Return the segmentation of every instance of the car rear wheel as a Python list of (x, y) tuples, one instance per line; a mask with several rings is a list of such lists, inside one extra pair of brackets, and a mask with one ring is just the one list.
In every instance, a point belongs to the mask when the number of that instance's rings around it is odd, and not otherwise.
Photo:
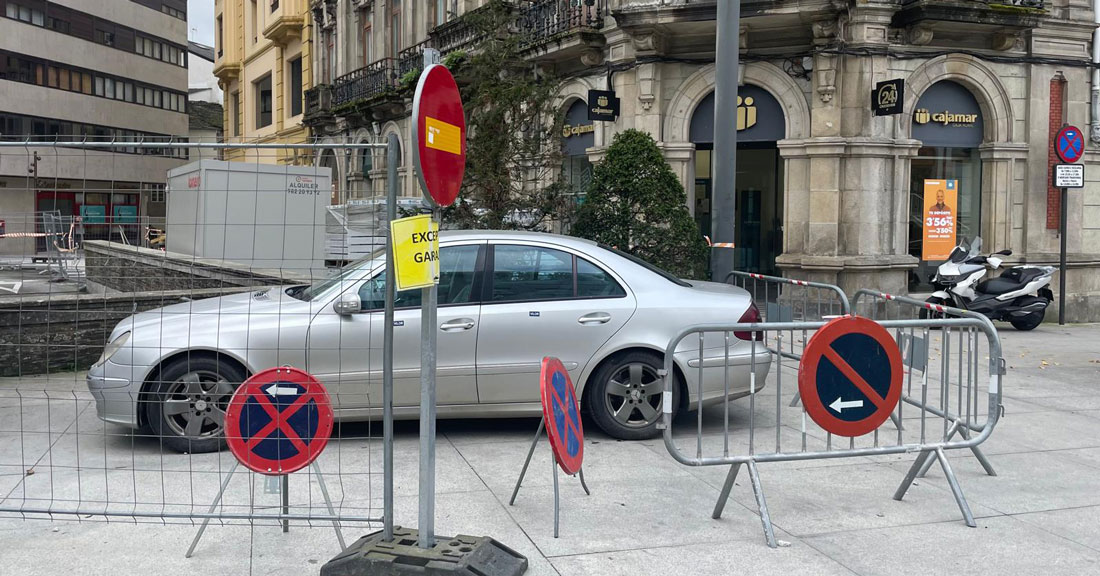
[(178, 359), (164, 367), (160, 373), (159, 381), (154, 385), (148, 408), (149, 426), (165, 446), (177, 452), (202, 453), (218, 451), (224, 448), (224, 432), (225, 412), (236, 388), (245, 380), (246, 376), (240, 368), (229, 363), (206, 357)]
[[(626, 440), (639, 440), (655, 437), (658, 432), (657, 425), (661, 417), (664, 386), (658, 371), (664, 368), (660, 357), (655, 354), (643, 352), (631, 352), (605, 362), (593, 375), (587, 387), (586, 395), (593, 420), (606, 433), (615, 438)], [(678, 387), (673, 387), (674, 410), (678, 407), (679, 397)]]

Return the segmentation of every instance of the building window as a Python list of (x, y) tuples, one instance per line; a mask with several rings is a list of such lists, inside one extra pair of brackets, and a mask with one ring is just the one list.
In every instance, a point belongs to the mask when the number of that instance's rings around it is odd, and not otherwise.
[(231, 136), (240, 136), (240, 94), (238, 91), (234, 91), (231, 96), (229, 113), (230, 113)]
[(216, 19), (216, 35), (215, 40), (217, 57), (221, 58), (223, 54), (224, 39), (223, 24), (223, 15), (218, 15)]
[(361, 40), (362, 44), (363, 66), (367, 66), (374, 61), (373, 45), (372, 12), (365, 10), (359, 12), (362, 23), (362, 36)]
[(302, 57), (300, 56), (289, 62), (290, 74), (290, 117), (302, 115), (303, 107), (303, 89), (302, 66)]
[(262, 79), (254, 82), (254, 92), (256, 100), (256, 128), (262, 128), (272, 124), (272, 115), (273, 103), (271, 74)]
[(250, 0), (250, 21), (252, 36), (252, 43), (255, 44), (258, 42), (258, 29), (260, 24), (259, 19), (257, 5), (257, 0)]
[(10, 2), (6, 4), (6, 17), (39, 26), (45, 26), (45, 15), (42, 11)]
[(390, 24), (389, 22), (391, 40), (390, 51), (390, 57), (396, 58), (402, 50), (401, 37), (401, 0), (390, 0), (391, 5)]
[(434, 27), (444, 24), (447, 20), (446, 0), (434, 0), (434, 5), (432, 26)]

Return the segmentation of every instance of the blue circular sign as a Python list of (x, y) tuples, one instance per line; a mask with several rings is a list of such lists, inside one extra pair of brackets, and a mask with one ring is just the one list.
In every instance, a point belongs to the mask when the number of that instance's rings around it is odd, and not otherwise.
[(1080, 130), (1073, 126), (1065, 126), (1058, 134), (1055, 140), (1055, 150), (1057, 155), (1063, 162), (1070, 163), (1075, 163), (1080, 160), (1084, 152), (1084, 142), (1082, 134)]
[(567, 372), (559, 359), (547, 357), (543, 359), (541, 374), (541, 395), (544, 414), (551, 445), (557, 461), (564, 472), (571, 475), (576, 473), (580, 470), (583, 457), (583, 431), (578, 403), (573, 386)]

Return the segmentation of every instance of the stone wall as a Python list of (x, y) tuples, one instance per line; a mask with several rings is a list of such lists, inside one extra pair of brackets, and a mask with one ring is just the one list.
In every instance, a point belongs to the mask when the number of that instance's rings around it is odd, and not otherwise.
[(118, 322), (133, 314), (186, 301), (219, 296), (272, 285), (306, 283), (310, 278), (268, 270), (254, 270), (234, 263), (198, 259), (188, 256), (103, 241), (88, 241), (84, 246), (87, 279), (91, 288), (103, 293), (24, 295), (0, 298), (0, 376), (20, 376), (88, 369), (98, 358), (111, 332)]
[(255, 269), (228, 261), (201, 259), (186, 255), (104, 241), (89, 241), (84, 244), (86, 273), (88, 282), (116, 291), (133, 292), (219, 289), (246, 287), (250, 288), (283, 284), (312, 283), (313, 279), (306, 276), (277, 270)]
[(26, 296), (0, 301), (0, 376), (22, 376), (88, 369), (98, 358), (111, 332), (118, 322), (133, 314), (164, 306), (241, 291), (240, 287), (230, 288), (113, 294), (56, 294), (36, 296)]

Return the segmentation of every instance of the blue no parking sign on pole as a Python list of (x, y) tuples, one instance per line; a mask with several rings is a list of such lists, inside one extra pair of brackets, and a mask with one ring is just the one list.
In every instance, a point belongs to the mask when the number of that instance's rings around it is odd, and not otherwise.
[(1073, 126), (1066, 126), (1060, 130), (1055, 139), (1055, 151), (1058, 156), (1063, 162), (1070, 163), (1075, 163), (1079, 161), (1083, 155), (1084, 149), (1084, 143), (1082, 134), (1080, 130)]
[(806, 411), (815, 422), (828, 432), (847, 437), (859, 436), (873, 431), (887, 419), (900, 400), (903, 370), (899, 348), (887, 330), (872, 320), (859, 317), (842, 317), (829, 322), (813, 336), (807, 346), (800, 365), (799, 389)]

